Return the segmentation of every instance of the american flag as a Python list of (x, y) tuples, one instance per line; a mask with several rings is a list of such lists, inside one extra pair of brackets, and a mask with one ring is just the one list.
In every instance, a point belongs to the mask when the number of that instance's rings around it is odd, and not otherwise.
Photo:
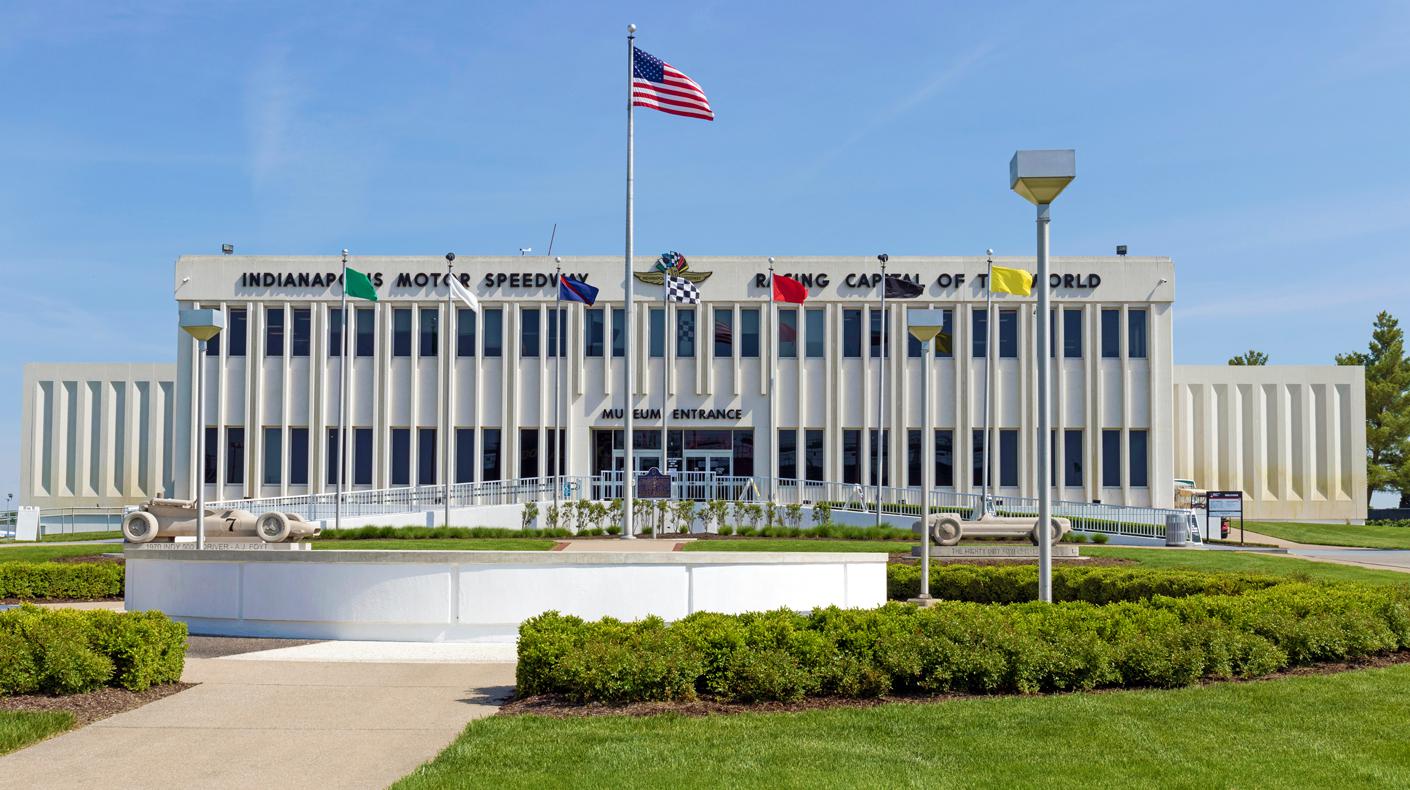
[(633, 46), (634, 63), (632, 89), (632, 104), (682, 116), (710, 120), (715, 119), (708, 100), (699, 85), (686, 75), (658, 58)]

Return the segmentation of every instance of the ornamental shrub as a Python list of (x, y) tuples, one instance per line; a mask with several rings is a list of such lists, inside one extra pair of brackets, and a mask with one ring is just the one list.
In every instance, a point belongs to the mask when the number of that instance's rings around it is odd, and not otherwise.
[(0, 597), (27, 600), (70, 599), (95, 599), (119, 597), (123, 594), (124, 565), (114, 562), (89, 562), (85, 563), (33, 562), (0, 562)]
[[(947, 566), (938, 571), (933, 588), (951, 597), (925, 609), (894, 602), (873, 610), (818, 609), (806, 615), (786, 610), (732, 615), (697, 613), (669, 625), (655, 618), (636, 623), (588, 622), (550, 612), (525, 623), (520, 632), (518, 673), (520, 694), (559, 694), (573, 700), (612, 702), (706, 698), (745, 702), (828, 696), (859, 698), (890, 694), (985, 693), (1046, 693), (1118, 687), (1180, 688), (1208, 680), (1260, 677), (1293, 666), (1361, 658), (1410, 648), (1410, 586), (1369, 587), (1351, 584), (1316, 584), (1265, 576), (1115, 568), (1055, 568), (1054, 589), (1066, 603), (1040, 604), (1023, 598), (1036, 588), (1033, 568)], [(915, 566), (893, 568), (893, 582), (908, 569), (906, 596), (914, 594)]]
[(119, 613), (101, 610), (49, 610), (27, 605), (0, 614), (0, 694), (72, 694), (108, 685), (140, 691), (154, 684), (178, 681), (183, 667), (187, 630), (184, 624), (173, 621), (158, 612)]

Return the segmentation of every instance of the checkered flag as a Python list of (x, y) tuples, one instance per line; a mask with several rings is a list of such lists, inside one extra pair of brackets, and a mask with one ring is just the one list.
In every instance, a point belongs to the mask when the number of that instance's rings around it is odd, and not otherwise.
[(667, 274), (666, 279), (667, 299), (672, 302), (692, 304), (700, 303), (700, 292), (694, 284), (686, 280)]

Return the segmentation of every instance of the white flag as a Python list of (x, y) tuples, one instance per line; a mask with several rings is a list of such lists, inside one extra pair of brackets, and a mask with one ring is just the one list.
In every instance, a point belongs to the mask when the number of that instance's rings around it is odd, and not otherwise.
[(478, 298), (461, 284), (458, 278), (452, 276), (449, 280), (450, 288), (450, 294), (461, 301), (469, 308), (478, 312), (480, 307)]

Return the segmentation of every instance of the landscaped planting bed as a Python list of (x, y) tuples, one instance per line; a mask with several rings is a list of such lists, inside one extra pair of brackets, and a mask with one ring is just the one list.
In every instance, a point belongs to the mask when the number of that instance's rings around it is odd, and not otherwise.
[[(1117, 568), (1055, 569), (1054, 588), (1060, 604), (1004, 603), (1032, 598), (1037, 577), (1031, 568), (936, 567), (933, 594), (951, 597), (928, 609), (895, 602), (876, 610), (824, 609), (805, 614), (783, 611), (729, 615), (700, 613), (668, 625), (657, 617), (630, 624), (607, 619), (593, 623), (549, 612), (524, 623), (520, 632), (517, 683), (520, 696), (547, 695), (582, 704), (710, 699), (735, 702), (795, 701), (810, 697), (872, 698), (896, 695), (1031, 693), (1122, 687), (1181, 687), (1211, 680), (1260, 677), (1293, 667), (1387, 655), (1410, 648), (1410, 587), (1315, 584), (1274, 577)], [(892, 594), (911, 596), (917, 588), (913, 567), (892, 567)]]
[(56, 562), (0, 561), (0, 600), (87, 600), (122, 597), (126, 567), (120, 562)]
[(136, 612), (120, 613), (103, 610), (45, 609), (28, 605), (0, 613), (0, 695), (45, 694), (73, 694), (110, 686), (140, 692), (154, 685), (179, 681), (183, 669), (187, 627), (158, 612)]

